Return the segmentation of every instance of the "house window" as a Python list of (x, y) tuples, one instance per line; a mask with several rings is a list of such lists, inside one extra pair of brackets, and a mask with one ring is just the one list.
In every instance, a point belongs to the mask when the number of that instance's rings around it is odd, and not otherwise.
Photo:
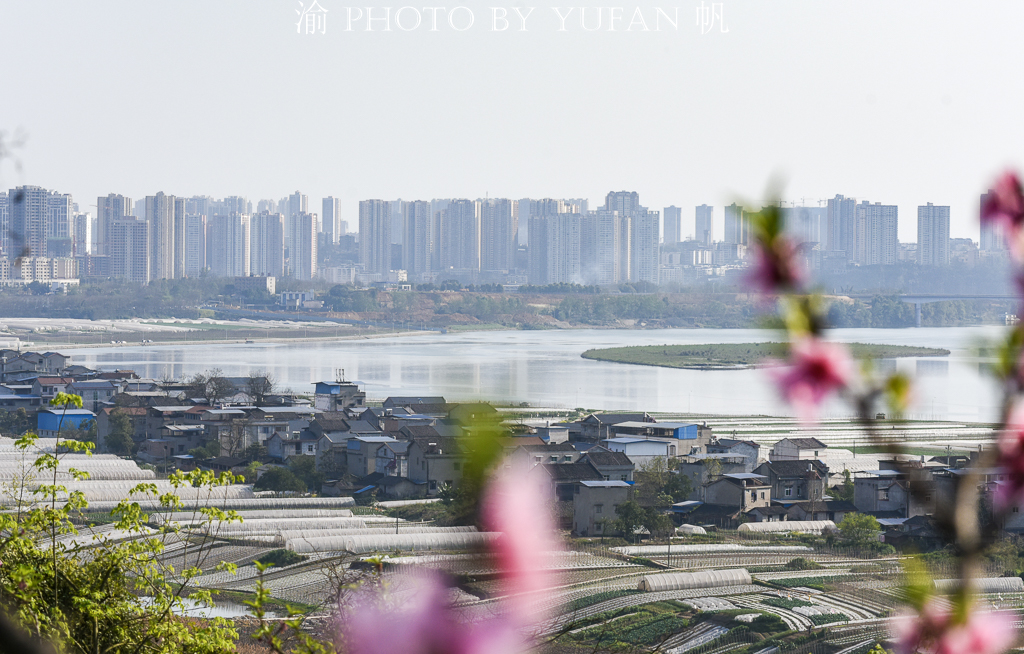
[(459, 462), (453, 462), (453, 470), (458, 471), (459, 471), (461, 467), (461, 463)]
[(784, 496), (789, 498), (792, 494), (792, 487), (786, 487), (784, 490)]
[(763, 492), (761, 492), (760, 496), (763, 501), (765, 498), (765, 493)]
[(599, 504), (596, 504), (594, 508), (595, 508), (595, 513), (600, 515), (603, 511), (603, 505)]
[(1014, 506), (1012, 509), (1013, 514), (1014, 513), (1018, 513), (1019, 511), (1019, 507)]
[(817, 457), (819, 456), (819, 452), (818, 451), (814, 451), (814, 457), (818, 458)]
[(550, 456), (550, 461), (553, 463), (557, 463), (558, 459), (557, 455), (552, 455), (554, 456)]
[(571, 455), (566, 455), (564, 456), (563, 457), (563, 461), (566, 462), (571, 462), (572, 458)]
[(534, 460), (536, 463), (540, 463), (542, 461), (542, 457), (540, 456), (536, 456), (535, 455)]
[(314, 451), (314, 447), (312, 444), (308, 444), (307, 447), (307, 452), (312, 452)]
[(887, 489), (879, 489), (879, 499), (883, 501), (888, 501), (889, 499), (889, 490)]

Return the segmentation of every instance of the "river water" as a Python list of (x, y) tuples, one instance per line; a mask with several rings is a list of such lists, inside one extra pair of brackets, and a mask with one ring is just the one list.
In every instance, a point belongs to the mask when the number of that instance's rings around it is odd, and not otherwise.
[[(103, 370), (131, 368), (144, 378), (180, 378), (215, 367), (229, 376), (244, 376), (255, 370), (270, 370), (282, 386), (309, 393), (315, 381), (334, 379), (337, 369), (344, 369), (346, 379), (360, 381), (371, 400), (391, 395), (442, 395), (451, 402), (478, 399), (500, 402), (527, 402), (534, 406), (727, 415), (791, 415), (787, 407), (779, 401), (764, 370), (697, 371), (608, 363), (581, 359), (580, 354), (587, 349), (634, 345), (736, 343), (772, 340), (772, 331), (744, 329), (605, 330), (576, 329), (541, 331), (493, 331), (318, 342), (188, 345), (171, 344), (68, 350), (73, 362)], [(994, 385), (984, 372), (984, 363), (975, 349), (980, 342), (999, 338), (1005, 328), (990, 326), (953, 328), (877, 329), (833, 329), (830, 337), (837, 341), (929, 346), (952, 350), (950, 357), (888, 360), (880, 365), (907, 372), (917, 378), (916, 401), (910, 417), (939, 420), (994, 421), (999, 407)], [(841, 416), (849, 413), (837, 405), (826, 407), (825, 416)]]

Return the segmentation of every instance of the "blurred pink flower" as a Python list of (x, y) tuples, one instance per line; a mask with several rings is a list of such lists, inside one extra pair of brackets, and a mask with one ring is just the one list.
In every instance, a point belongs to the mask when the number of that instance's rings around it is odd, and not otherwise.
[(1000, 226), (1004, 234), (1007, 245), (1013, 255), (1018, 259), (1024, 258), (1024, 244), (1022, 228), (1024, 224), (1024, 192), (1017, 174), (1011, 171), (1007, 171), (999, 178), (994, 186), (990, 191), (981, 209), (980, 217), (982, 222)]
[(540, 593), (554, 586), (549, 557), (551, 552), (561, 549), (551, 512), (552, 505), (543, 485), (501, 471), (489, 481), (481, 501), (485, 529), (502, 534), (489, 545), (505, 584), (501, 610), (495, 615), (476, 620), (461, 614), (448, 597), (449, 590), (440, 575), (432, 574), (421, 577), (404, 577), (397, 593), (386, 588), (363, 587), (355, 593), (347, 610), (338, 618), (347, 654), (523, 654), (532, 648), (531, 629), (546, 616)]
[(449, 589), (439, 575), (431, 574), (423, 577), (403, 577), (401, 587), (396, 591), (386, 588), (363, 588), (356, 592), (340, 622), (345, 651), (349, 654), (521, 654), (529, 649), (523, 635), (503, 616), (474, 622), (462, 620), (448, 597)]
[(997, 485), (994, 497), (994, 508), (998, 511), (1004, 511), (1024, 494), (1024, 404), (1018, 404), (1011, 411), (1004, 430), (1000, 434), (997, 442), (998, 448), (998, 460), (997, 465), (1005, 471), (1007, 478), (1001, 483)]
[(954, 624), (949, 613), (938, 606), (934, 599), (929, 601), (918, 615), (905, 614), (892, 619), (891, 626), (897, 654), (1000, 654), (1008, 649), (1016, 639), (1013, 616), (1007, 613), (984, 613), (971, 611), (963, 624)]
[(796, 410), (799, 418), (806, 423), (816, 421), (817, 409), (827, 396), (844, 388), (849, 384), (853, 374), (853, 362), (845, 345), (827, 342), (813, 336), (807, 336), (792, 343), (789, 365), (775, 369), (772, 372), (783, 396)]
[(759, 242), (755, 246), (754, 263), (746, 279), (748, 284), (764, 294), (772, 294), (796, 289), (803, 283), (805, 275), (797, 257), (796, 249), (790, 240), (784, 236), (776, 236), (770, 244)]
[(537, 594), (555, 585), (550, 559), (551, 553), (563, 549), (556, 535), (556, 529), (551, 510), (553, 503), (548, 486), (501, 470), (490, 480), (482, 500), (482, 516), (485, 529), (502, 534), (491, 544), (505, 585), (502, 591), (508, 595), (507, 604), (513, 619), (524, 625), (534, 624), (546, 618)]

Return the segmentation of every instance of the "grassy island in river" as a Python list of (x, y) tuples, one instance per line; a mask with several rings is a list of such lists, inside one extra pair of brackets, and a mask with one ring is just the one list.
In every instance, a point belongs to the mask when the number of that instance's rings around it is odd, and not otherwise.
[[(581, 356), (588, 359), (632, 364), (691, 369), (741, 369), (753, 367), (767, 359), (781, 359), (785, 357), (788, 344), (769, 342), (764, 343), (672, 345), (638, 346), (587, 350)], [(948, 356), (950, 352), (944, 349), (912, 346), (850, 343), (849, 348), (856, 359), (879, 359), (903, 357)]]

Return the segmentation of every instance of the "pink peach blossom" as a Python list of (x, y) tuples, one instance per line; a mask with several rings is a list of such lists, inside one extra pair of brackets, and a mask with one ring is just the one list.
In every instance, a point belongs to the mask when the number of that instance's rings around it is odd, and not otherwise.
[(1007, 171), (999, 178), (994, 186), (990, 191), (981, 209), (981, 222), (1001, 226), (1008, 247), (1015, 258), (1019, 260), (1024, 258), (1024, 192), (1019, 179), (1015, 172)]
[(1018, 404), (1011, 411), (1004, 430), (1000, 434), (997, 442), (998, 448), (998, 466), (1004, 470), (1007, 476), (1006, 480), (997, 486), (994, 496), (994, 503), (996, 511), (1004, 511), (1024, 493), (1024, 404)]
[(769, 243), (757, 242), (754, 252), (754, 263), (746, 279), (747, 283), (765, 295), (796, 289), (804, 282), (805, 274), (798, 260), (796, 249), (790, 240), (784, 236), (777, 236)]
[(792, 343), (789, 365), (774, 370), (773, 374), (783, 397), (796, 409), (798, 416), (805, 422), (815, 422), (818, 407), (830, 395), (848, 386), (853, 374), (853, 362), (846, 347), (841, 344), (827, 342), (812, 336), (806, 336)]
[(918, 614), (904, 614), (894, 619), (891, 624), (897, 654), (1002, 654), (1014, 643), (1016, 636), (1013, 616), (1007, 613), (970, 611), (964, 623), (954, 623), (948, 611), (939, 607), (935, 600), (930, 600)]
[(449, 589), (438, 574), (431, 574), (421, 577), (407, 577), (398, 592), (382, 587), (360, 589), (350, 601), (350, 607), (340, 621), (344, 651), (350, 654), (521, 654), (530, 648), (526, 638), (506, 617), (500, 616), (477, 621), (462, 619), (448, 597)]
[(496, 556), (511, 614), (518, 620), (526, 624), (536, 623), (546, 617), (539, 608), (538, 593), (555, 585), (550, 567), (550, 554), (563, 548), (555, 535), (556, 529), (551, 510), (553, 502), (548, 486), (518, 477), (507, 471), (499, 471), (489, 482), (482, 500), (482, 512), (484, 528), (501, 534), (491, 547)]

